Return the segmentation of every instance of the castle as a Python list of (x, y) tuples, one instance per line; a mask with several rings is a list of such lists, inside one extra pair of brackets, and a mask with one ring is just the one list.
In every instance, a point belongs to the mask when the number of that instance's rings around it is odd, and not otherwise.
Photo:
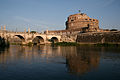
[(58, 33), (56, 34), (64, 33), (79, 32), (98, 32), (102, 30), (100, 29), (99, 28), (99, 21), (96, 19), (91, 18), (85, 14), (83, 13), (79, 13), (71, 15), (70, 15), (67, 20), (66, 23), (66, 30), (62, 30), (48, 31), (45, 32), (50, 33), (52, 34), (53, 32), (53, 34)]
[(70, 30), (79, 29), (84, 29), (85, 28), (89, 30), (87, 31), (95, 31), (99, 30), (99, 21), (97, 19), (93, 19), (86, 15), (87, 14), (82, 13), (78, 13), (78, 14), (71, 15), (69, 16), (67, 21), (66, 22), (66, 30)]

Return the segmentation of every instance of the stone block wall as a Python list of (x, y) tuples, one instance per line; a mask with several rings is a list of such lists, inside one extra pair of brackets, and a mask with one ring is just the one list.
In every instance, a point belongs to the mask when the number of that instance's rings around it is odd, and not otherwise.
[(120, 43), (120, 31), (116, 31), (118, 32), (105, 32), (101, 33), (103, 32), (99, 33), (88, 33), (78, 34), (77, 37), (76, 41), (80, 43)]

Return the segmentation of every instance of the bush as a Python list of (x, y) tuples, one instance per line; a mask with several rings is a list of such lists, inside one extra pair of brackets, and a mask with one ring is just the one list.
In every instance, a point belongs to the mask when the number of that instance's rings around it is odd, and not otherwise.
[(38, 33), (36, 31), (32, 31), (29, 33)]
[(116, 29), (112, 29), (109, 31), (119, 31)]
[(95, 44), (95, 46), (102, 47), (116, 47), (120, 46), (119, 44), (115, 44), (105, 43), (97, 43), (99, 44)]
[(8, 47), (9, 47), (9, 41), (6, 41), (4, 38), (0, 37), (0, 46), (1, 48)]
[(34, 43), (30, 42), (26, 45), (28, 46), (32, 46), (33, 44)]
[(75, 42), (56, 42), (58, 43), (54, 43), (54, 45), (67, 46), (75, 46), (79, 45)]

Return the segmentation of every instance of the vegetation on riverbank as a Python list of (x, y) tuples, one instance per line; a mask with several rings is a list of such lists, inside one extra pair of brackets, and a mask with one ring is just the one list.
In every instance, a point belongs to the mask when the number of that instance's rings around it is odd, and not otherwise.
[(30, 42), (26, 44), (18, 43), (11, 43), (11, 45), (16, 45), (27, 46), (33, 46), (33, 44), (34, 43)]
[(108, 43), (98, 43), (93, 45), (96, 45), (94, 46), (103, 47), (120, 47), (120, 44), (116, 44)]
[(87, 43), (89, 44), (84, 44), (73, 42), (58, 42), (51, 45), (64, 46), (91, 46), (104, 47), (120, 47), (120, 44), (116, 44), (108, 43), (101, 43), (91, 44)]
[(79, 44), (75, 42), (56, 42), (58, 43), (54, 43), (54, 45), (65, 46), (78, 46)]
[(8, 46), (10, 45), (9, 42), (4, 39), (5, 38), (0, 37), (0, 48), (10, 47)]
[(10, 45), (23, 45), (20, 43), (10, 43)]
[[(51, 43), (51, 45), (62, 46), (91, 46), (104, 47), (120, 47), (120, 44), (116, 44), (108, 43), (84, 43), (70, 42), (59, 42), (55, 43)], [(26, 44), (18, 43), (11, 43), (11, 45), (16, 45), (27, 46), (31, 46), (35, 45), (31, 42), (30, 42)], [(36, 43), (36, 45), (37, 45), (37, 44)], [(39, 43), (39, 45), (40, 45), (40, 44)], [(42, 43), (42, 45), (43, 45), (43, 44)]]

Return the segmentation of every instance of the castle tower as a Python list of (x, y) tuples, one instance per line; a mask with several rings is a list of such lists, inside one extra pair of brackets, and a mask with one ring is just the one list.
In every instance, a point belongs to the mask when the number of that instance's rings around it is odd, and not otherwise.
[(91, 28), (94, 32), (94, 30), (98, 30), (99, 28), (99, 21), (96, 19), (91, 18), (85, 14), (83, 13), (77, 13), (79, 14), (74, 14), (69, 16), (66, 22), (66, 30), (81, 29), (79, 28), (83, 29), (81, 28), (86, 28), (86, 27), (91, 30)]

